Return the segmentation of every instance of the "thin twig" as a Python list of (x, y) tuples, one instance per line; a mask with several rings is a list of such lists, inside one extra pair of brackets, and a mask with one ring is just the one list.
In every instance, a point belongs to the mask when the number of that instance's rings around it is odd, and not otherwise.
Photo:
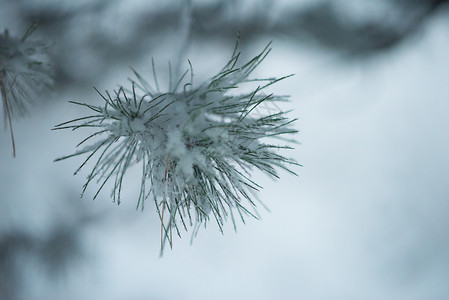
[(16, 152), (14, 135), (12, 121), (11, 114), (8, 103), (7, 95), (5, 87), (5, 85), (3, 77), (3, 70), (0, 69), (0, 86), (2, 94), (3, 101), (5, 106), (6, 113), (9, 125), (11, 138), (13, 150), (13, 157), (17, 156), (16, 155)]

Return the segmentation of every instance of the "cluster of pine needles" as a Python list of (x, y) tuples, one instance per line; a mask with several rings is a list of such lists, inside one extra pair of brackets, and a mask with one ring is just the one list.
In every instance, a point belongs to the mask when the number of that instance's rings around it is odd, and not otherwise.
[[(298, 132), (291, 125), (296, 119), (288, 118), (288, 112), (279, 110), (261, 115), (259, 108), (263, 105), (274, 105), (279, 102), (287, 101), (288, 97), (264, 93), (268, 87), (290, 76), (280, 78), (250, 79), (250, 75), (268, 55), (271, 49), (269, 44), (256, 56), (242, 65), (238, 65), (240, 54), (237, 43), (230, 60), (214, 77), (194, 88), (193, 83), (193, 69), (189, 60), (190, 68), (175, 82), (170, 81), (168, 92), (161, 93), (154, 65), (152, 60), (154, 84), (150, 84), (137, 71), (133, 70), (135, 79), (130, 79), (130, 88), (121, 87), (113, 92), (98, 93), (104, 102), (98, 106), (77, 102), (71, 102), (89, 109), (91, 114), (59, 124), (54, 129), (89, 129), (94, 130), (77, 145), (81, 148), (72, 154), (55, 159), (59, 161), (81, 155), (88, 156), (75, 172), (76, 174), (91, 161), (93, 165), (87, 176), (87, 180), (83, 187), (83, 195), (91, 181), (96, 181), (99, 186), (94, 196), (96, 198), (107, 182), (113, 181), (111, 198), (120, 205), (125, 174), (132, 165), (140, 164), (142, 168), (136, 209), (144, 209), (145, 201), (152, 197), (161, 222), (161, 252), (167, 240), (172, 247), (173, 230), (180, 236), (180, 228), (193, 227), (192, 237), (196, 235), (200, 226), (213, 217), (221, 231), (225, 221), (230, 218), (235, 226), (237, 217), (244, 221), (244, 216), (250, 215), (257, 218), (256, 192), (262, 187), (251, 179), (251, 169), (258, 169), (274, 178), (278, 178), (278, 168), (294, 174), (290, 167), (300, 165), (294, 160), (280, 154), (286, 149), (293, 149), (288, 145), (293, 141), (284, 137)], [(250, 82), (259, 86), (249, 92), (238, 92), (241, 85)], [(90, 145), (86, 145), (88, 141), (93, 141)]]
[(38, 23), (34, 22), (21, 38), (10, 35), (8, 30), (5, 30), (3, 34), (0, 34), (0, 91), (3, 102), (4, 119), (9, 128), (14, 157), (16, 153), (13, 125), (13, 119), (21, 118), (29, 114), (30, 109), (37, 100), (41, 98), (43, 94), (50, 90), (53, 84), (53, 74), (52, 65), (49, 59), (49, 46), (43, 41), (37, 40), (29, 40), (28, 38), (34, 31), (37, 27)]

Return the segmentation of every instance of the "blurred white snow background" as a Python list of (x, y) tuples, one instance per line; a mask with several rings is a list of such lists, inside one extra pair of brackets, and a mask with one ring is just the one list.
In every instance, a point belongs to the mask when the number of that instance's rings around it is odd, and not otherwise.
[[(111, 202), (107, 188), (93, 201), (94, 188), (79, 198), (87, 171), (72, 177), (82, 158), (53, 163), (56, 157), (70, 153), (85, 134), (51, 131), (52, 126), (84, 113), (66, 102), (70, 100), (99, 104), (100, 98), (91, 87), (114, 89), (131, 75), (128, 65), (133, 66), (146, 75), (151, 75), (151, 56), (160, 70), (160, 79), (165, 77), (167, 60), (175, 60), (180, 48), (178, 18), (182, 9), (181, 1), (170, 1), (163, 5), (144, 1), (83, 1), (76, 5), (53, 1), (16, 1), (0, 0), (0, 29), (19, 35), (29, 26), (28, 21), (37, 18), (41, 25), (34, 34), (53, 42), (57, 74), (55, 91), (26, 119), (14, 122), (17, 156), (13, 160), (8, 130), (0, 133), (0, 299), (399, 299), (449, 299), (449, 6), (443, 1), (275, 1), (221, 2), (193, 1), (192, 31), (184, 56), (192, 61), (197, 84), (218, 70), (231, 55), (237, 30), (241, 29), (241, 54), (248, 58), (262, 49), (272, 39), (274, 49), (253, 76), (281, 76), (293, 73), (297, 75), (271, 87), (273, 92), (291, 95), (291, 102), (281, 107), (299, 118), (297, 140), (301, 143), (290, 153), (303, 167), (298, 169), (299, 178), (282, 172), (280, 180), (275, 182), (255, 171), (253, 179), (265, 188), (258, 194), (271, 212), (260, 208), (262, 220), (246, 219), (247, 225), (239, 224), (235, 234), (231, 223), (227, 224), (223, 237), (213, 221), (190, 243), (190, 231), (175, 239), (173, 251), (167, 247), (163, 257), (159, 258), (160, 228), (158, 217), (149, 200), (144, 212), (135, 211), (137, 193), (132, 187), (140, 173), (129, 174), (120, 207)], [(329, 24), (329, 14), (344, 22)]]

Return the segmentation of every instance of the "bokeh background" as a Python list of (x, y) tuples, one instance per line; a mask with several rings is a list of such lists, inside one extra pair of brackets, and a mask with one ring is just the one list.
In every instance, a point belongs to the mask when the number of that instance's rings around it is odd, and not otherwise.
[[(93, 0), (85, 1), (25, 0), (0, 0), (0, 30), (8, 29), (12, 35), (22, 35), (35, 19), (40, 25), (30, 38), (47, 40), (51, 43), (55, 72), (55, 89), (36, 104), (30, 117), (14, 122), (18, 156), (13, 160), (9, 133), (5, 128), (0, 135), (0, 299), (371, 299), (449, 299), (449, 0), (321, 0), (185, 1)], [(226, 63), (232, 52), (239, 30), (242, 55), (246, 60), (256, 54), (272, 39), (274, 48), (254, 76), (281, 76), (293, 73), (297, 75), (272, 87), (272, 92), (291, 95), (291, 102), (283, 104), (281, 110), (294, 109), (299, 144), (290, 154), (302, 164), (298, 178), (284, 173), (276, 183), (256, 171), (253, 178), (264, 186), (259, 197), (271, 210), (260, 209), (261, 220), (247, 219), (246, 225), (238, 224), (236, 234), (229, 223), (222, 236), (213, 221), (190, 243), (191, 232), (186, 232), (159, 258), (160, 232), (159, 220), (151, 204), (143, 213), (135, 210), (137, 192), (132, 188), (125, 189), (120, 207), (112, 203), (106, 188), (95, 201), (91, 200), (96, 190), (92, 187), (83, 198), (79, 197), (87, 171), (72, 176), (82, 158), (53, 163), (55, 158), (72, 152), (75, 146), (84, 136), (83, 132), (50, 131), (54, 125), (84, 114), (84, 109), (68, 104), (68, 100), (98, 104), (101, 100), (92, 88), (111, 89), (126, 83), (132, 66), (146, 76), (151, 76), (151, 57), (155, 59), (160, 81), (168, 77), (168, 60), (181, 71), (188, 67), (187, 58), (192, 62), (197, 83), (211, 76)], [(127, 179), (131, 188), (138, 172), (131, 172)]]

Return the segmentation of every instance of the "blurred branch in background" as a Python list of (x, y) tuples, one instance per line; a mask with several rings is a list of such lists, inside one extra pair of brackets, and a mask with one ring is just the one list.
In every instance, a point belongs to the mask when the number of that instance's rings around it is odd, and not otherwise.
[(406, 0), (390, 0), (383, 13), (374, 18), (366, 17), (362, 20), (349, 11), (345, 13), (338, 9), (337, 1), (327, 1), (316, 5), (297, 15), (291, 15), (287, 17), (287, 21), (278, 28), (278, 32), (287, 32), (287, 23), (298, 29), (299, 33), (316, 41), (318, 45), (333, 51), (341, 51), (347, 54), (359, 56), (367, 56), (377, 54), (395, 47), (411, 35), (418, 31), (425, 21), (433, 15), (448, 0), (430, 0), (426, 1)]
[[(27, 292), (27, 287), (22, 285), (30, 284), (27, 280), (30, 271), (37, 267), (40, 270), (36, 273), (46, 276), (50, 282), (54, 282), (63, 281), (66, 275), (73, 271), (78, 262), (89, 260), (86, 256), (81, 237), (85, 229), (89, 227), (104, 221), (104, 214), (91, 212), (81, 205), (76, 205), (74, 200), (70, 199), (70, 203), (66, 205), (76, 209), (70, 209), (70, 215), (59, 217), (53, 216), (53, 227), (43, 234), (38, 234), (17, 226), (9, 229), (2, 228), (0, 231), (0, 299), (6, 299), (10, 300), (19, 299), (24, 299), (23, 291)], [(35, 275), (36, 270), (30, 273)]]
[(78, 241), (79, 229), (75, 227), (59, 226), (46, 237), (38, 238), (33, 234), (19, 229), (5, 233), (0, 234), (0, 299), (22, 299), (21, 294), (22, 287), (20, 286), (24, 279), (25, 272), (34, 265), (26, 265), (30, 260), (39, 262), (48, 277), (54, 280), (67, 271), (67, 267), (71, 266), (81, 255), (81, 249)]
[[(374, 4), (369, 1), (313, 1), (308, 6), (293, 5), (282, 7), (275, 16), (276, 1), (257, 1), (248, 9), (243, 7), (245, 2), (229, 1), (206, 2), (201, 4), (184, 5), (185, 1), (175, 2), (179, 5), (149, 5), (138, 11), (131, 19), (121, 33), (108, 34), (108, 26), (99, 26), (99, 20), (111, 19), (109, 30), (120, 22), (110, 14), (111, 9), (119, 5), (120, 1), (110, 1), (98, 0), (70, 7), (63, 1), (58, 4), (46, 5), (39, 5), (37, 1), (30, 6), (28, 1), (9, 1), (10, 10), (16, 11), (19, 23), (28, 24), (37, 19), (41, 25), (40, 31), (55, 41), (61, 49), (59, 58), (57, 79), (62, 83), (88, 83), (106, 69), (112, 60), (129, 59), (147, 54), (160, 44), (161, 37), (176, 36), (179, 32), (180, 25), (190, 26), (189, 40), (212, 40), (223, 39), (234, 40), (237, 32), (241, 32), (244, 39), (257, 39), (268, 35), (273, 38), (281, 36), (297, 42), (299, 46), (310, 46), (312, 41), (315, 46), (352, 55), (363, 56), (370, 56), (395, 47), (408, 37), (418, 31), (420, 27), (449, 1), (445, 0), (388, 0), (378, 1)], [(87, 70), (78, 69), (84, 65), (81, 60), (86, 59), (86, 49), (91, 55), (90, 59), (98, 63), (98, 67)], [(186, 18), (183, 12), (192, 9), (192, 19)], [(375, 11), (371, 7), (382, 7), (381, 11)], [(119, 12), (116, 17), (121, 18), (123, 14)]]

